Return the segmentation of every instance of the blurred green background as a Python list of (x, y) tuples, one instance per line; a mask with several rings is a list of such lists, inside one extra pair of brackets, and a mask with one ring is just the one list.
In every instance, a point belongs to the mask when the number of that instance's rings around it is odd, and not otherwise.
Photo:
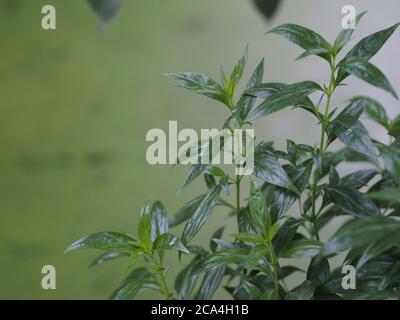
[[(266, 58), (265, 81), (294, 82), (307, 79), (323, 82), (328, 71), (324, 62), (314, 58), (293, 62), (301, 50), (281, 39), (263, 34), (271, 27), (286, 22), (300, 23), (318, 31), (332, 41), (340, 29), (341, 9), (349, 1), (283, 0), (273, 20), (266, 20), (249, 0), (125, 0), (119, 12), (100, 35), (96, 31), (98, 19), (85, 0), (0, 0), (0, 271), (0, 299), (105, 299), (120, 281), (124, 268), (124, 260), (91, 269), (86, 267), (97, 255), (92, 252), (79, 252), (63, 255), (63, 251), (71, 242), (88, 233), (105, 230), (135, 232), (138, 213), (145, 200), (161, 199), (171, 215), (191, 197), (203, 191), (203, 182), (199, 181), (176, 197), (187, 168), (148, 165), (145, 158), (147, 131), (153, 128), (167, 129), (169, 120), (177, 120), (180, 128), (219, 128), (227, 115), (223, 107), (209, 100), (174, 88), (163, 76), (165, 72), (188, 71), (202, 72), (218, 78), (220, 63), (230, 70), (246, 44), (250, 44), (250, 61), (247, 76), (261, 59)], [(266, 140), (277, 140), (277, 146), (284, 147), (287, 139), (295, 137), (296, 142), (317, 141), (316, 122), (303, 112), (288, 110), (258, 121), (255, 133)], [(356, 39), (400, 21), (400, 4), (398, 0), (366, 1), (353, 1), (358, 11), (370, 10), (356, 35)], [(398, 32), (374, 61), (384, 71), (396, 89), (400, 90), (400, 78), (398, 64), (400, 36)], [(392, 116), (398, 113), (398, 103), (379, 90), (352, 79), (352, 87), (339, 90), (334, 103), (340, 105), (353, 94), (368, 94), (382, 101)], [(194, 242), (207, 245), (209, 237), (221, 224), (233, 225), (219, 208)], [(44, 31), (41, 27), (41, 7), (50, 3), (57, 8), (57, 31)], [(55, 265), (57, 272), (57, 289), (46, 291), (41, 288), (41, 267), (47, 264)], [(375, 138), (386, 139), (380, 129), (368, 123)], [(181, 267), (175, 256), (171, 258), (172, 276)], [(155, 293), (145, 293), (141, 298), (159, 298)], [(227, 298), (222, 289), (216, 297)]]

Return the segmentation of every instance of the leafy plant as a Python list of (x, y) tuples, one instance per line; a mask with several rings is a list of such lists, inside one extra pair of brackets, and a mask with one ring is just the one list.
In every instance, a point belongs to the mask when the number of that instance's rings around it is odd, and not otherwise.
[[(253, 176), (236, 176), (210, 165), (192, 165), (183, 185), (188, 185), (201, 176), (205, 179), (207, 190), (183, 206), (174, 216), (170, 217), (160, 202), (144, 206), (140, 215), (137, 237), (125, 234), (109, 232), (96, 233), (83, 238), (72, 244), (66, 251), (89, 248), (101, 250), (105, 253), (92, 264), (97, 265), (122, 256), (128, 259), (125, 281), (112, 295), (112, 299), (132, 299), (139, 291), (150, 289), (158, 291), (167, 299), (210, 299), (221, 285), (236, 299), (383, 299), (400, 297), (400, 117), (391, 120), (380, 103), (366, 96), (353, 97), (341, 111), (332, 105), (332, 98), (336, 90), (352, 75), (386, 91), (397, 99), (397, 94), (385, 75), (369, 61), (381, 48), (397, 28), (398, 24), (364, 38), (341, 58), (342, 51), (353, 35), (353, 30), (342, 30), (332, 45), (316, 32), (295, 24), (284, 24), (268, 32), (282, 36), (305, 50), (299, 59), (315, 54), (327, 62), (330, 73), (326, 84), (307, 81), (292, 84), (278, 83), (263, 83), (263, 61), (257, 66), (240, 97), (235, 100), (238, 83), (242, 78), (248, 57), (247, 47), (229, 77), (222, 70), (220, 83), (205, 75), (194, 73), (178, 73), (166, 75), (179, 86), (224, 104), (229, 114), (223, 126), (231, 130), (250, 126), (256, 120), (289, 107), (301, 109), (312, 114), (322, 130), (318, 144), (300, 144), (288, 139), (286, 151), (277, 150), (271, 142), (258, 142), (254, 151), (255, 165)], [(212, 238), (209, 249), (191, 244), (217, 206), (228, 208), (228, 216), (237, 221), (237, 232), (230, 237), (223, 237), (223, 226), (219, 226)], [(345, 290), (342, 285), (341, 265), (335, 267), (331, 258), (344, 251), (348, 252), (342, 264), (353, 265), (357, 271), (357, 285), (355, 290)], [(164, 258), (168, 251), (190, 256), (190, 260), (179, 273), (173, 286), (169, 285), (166, 276), (168, 269)], [(385, 127), (390, 137), (390, 144), (385, 144), (371, 138), (360, 119), (363, 115)], [(327, 225), (336, 226), (331, 220), (340, 216), (348, 218), (330, 239), (322, 239), (319, 231)], [(364, 162), (370, 167), (342, 176), (336, 168), (344, 162)], [(304, 281), (289, 289), (284, 279), (296, 272), (302, 273)], [(171, 234), (169, 229), (185, 223), (181, 237)], [(301, 270), (296, 264), (299, 258), (309, 259), (308, 270)], [(249, 194), (240, 194), (244, 179), (250, 182)], [(231, 203), (223, 195), (234, 189), (235, 203)], [(344, 147), (333, 151), (332, 144), (338, 140)], [(293, 214), (293, 205), (299, 204), (300, 214)], [(319, 99), (314, 103), (312, 94), (318, 94)], [(137, 267), (140, 258), (144, 263)]]

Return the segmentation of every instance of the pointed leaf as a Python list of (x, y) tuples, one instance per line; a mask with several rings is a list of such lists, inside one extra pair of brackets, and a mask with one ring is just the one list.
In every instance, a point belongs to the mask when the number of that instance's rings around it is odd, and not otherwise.
[(283, 37), (289, 41), (299, 46), (307, 51), (311, 51), (317, 52), (318, 55), (329, 61), (329, 53), (331, 50), (331, 46), (322, 36), (315, 32), (307, 28), (294, 24), (284, 24), (275, 28), (268, 32), (277, 34)]
[(198, 232), (203, 225), (207, 220), (211, 214), (219, 198), (219, 195), (222, 189), (221, 186), (217, 185), (208, 191), (207, 195), (205, 197), (201, 202), (194, 213), (189, 219), (186, 224), (182, 236), (182, 240), (184, 244), (187, 244)]
[(316, 91), (322, 91), (321, 87), (317, 83), (310, 81), (306, 81), (285, 86), (283, 89), (274, 93), (255, 109), (250, 113), (247, 120), (252, 121), (264, 116), (281, 110), (287, 107), (294, 106), (298, 104), (303, 100), (309, 95)]
[(355, 189), (349, 187), (338, 185), (327, 185), (323, 187), (324, 193), (334, 204), (345, 212), (352, 215), (357, 217), (376, 216), (381, 214), (379, 210), (374, 203), (364, 196), (362, 193)]
[(362, 58), (356, 57), (352, 57), (345, 60), (341, 66), (344, 71), (357, 77), (376, 87), (380, 88), (390, 93), (398, 100), (397, 94), (391, 84), (383, 73), (377, 67), (370, 63), (366, 60)]
[(336, 234), (326, 243), (322, 253), (326, 256), (352, 248), (359, 248), (377, 241), (383, 238), (389, 234), (396, 231), (400, 231), (400, 222), (384, 217), (373, 217), (369, 218), (359, 219), (346, 224), (338, 230)]
[(153, 249), (156, 250), (162, 251), (175, 249), (175, 250), (188, 254), (190, 253), (186, 247), (183, 244), (180, 239), (173, 235), (168, 233), (164, 233), (166, 234), (162, 234), (156, 238), (153, 245)]
[(169, 78), (175, 81), (178, 86), (192, 91), (199, 94), (203, 95), (228, 105), (225, 92), (222, 86), (212, 79), (205, 75), (196, 73), (186, 72), (182, 73), (178, 73), (164, 74)]
[(87, 236), (80, 239), (75, 242), (68, 247), (65, 252), (66, 253), (70, 251), (81, 249), (94, 249), (107, 251), (130, 252), (138, 247), (137, 242), (134, 238), (127, 234), (114, 232), (99, 232)]

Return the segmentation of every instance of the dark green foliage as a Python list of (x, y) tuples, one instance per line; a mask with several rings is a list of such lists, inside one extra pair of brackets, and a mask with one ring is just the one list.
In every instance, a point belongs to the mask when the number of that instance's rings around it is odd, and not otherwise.
[[(230, 175), (216, 165), (193, 165), (183, 183), (184, 187), (203, 176), (205, 184), (204, 193), (191, 200), (174, 215), (170, 217), (161, 202), (145, 205), (140, 213), (137, 238), (127, 234), (112, 232), (95, 233), (73, 243), (67, 250), (96, 249), (104, 252), (92, 265), (99, 265), (116, 258), (128, 257), (126, 276), (121, 285), (112, 295), (112, 299), (133, 299), (140, 291), (151, 289), (160, 293), (167, 299), (211, 299), (219, 288), (224, 288), (236, 299), (284, 299), (288, 300), (321, 299), (379, 299), (400, 298), (400, 116), (392, 120), (380, 103), (366, 96), (353, 97), (339, 112), (332, 104), (332, 97), (343, 80), (352, 75), (388, 92), (397, 99), (396, 91), (381, 71), (369, 61), (380, 49), (397, 28), (398, 24), (364, 38), (339, 61), (338, 56), (349, 42), (355, 30), (343, 30), (332, 44), (312, 30), (293, 24), (284, 24), (273, 29), (269, 32), (283, 37), (305, 50), (299, 58), (315, 55), (324, 59), (329, 64), (330, 76), (326, 84), (318, 84), (313, 81), (304, 81), (292, 84), (274, 83), (263, 83), (264, 61), (260, 62), (250, 77), (241, 94), (237, 94), (239, 82), (243, 76), (248, 57), (247, 47), (228, 77), (222, 69), (220, 82), (198, 73), (179, 73), (166, 75), (179, 86), (224, 104), (229, 114), (221, 126), (231, 130), (240, 129), (263, 117), (286, 108), (299, 108), (312, 114), (320, 125), (321, 135), (318, 143), (300, 144), (288, 139), (286, 150), (276, 150), (271, 142), (257, 141), (254, 154), (255, 169), (250, 177)], [(216, 226), (208, 249), (193, 244), (197, 234), (211, 225), (207, 222), (218, 206), (226, 208), (226, 219), (234, 219), (238, 225), (233, 234), (223, 234), (225, 226)], [(330, 258), (349, 250), (342, 264), (356, 267), (357, 289), (344, 290), (342, 268)], [(164, 256), (174, 251), (183, 265), (171, 289), (166, 276), (168, 269)], [(364, 117), (376, 122), (386, 129), (389, 138), (386, 144), (370, 137), (362, 122)], [(336, 226), (331, 222), (338, 216), (347, 218), (330, 239), (321, 238), (320, 231), (327, 225)], [(347, 162), (364, 162), (368, 167), (342, 175), (339, 166)], [(296, 272), (302, 272), (302, 281), (288, 288), (284, 279)], [(307, 271), (295, 266), (300, 258), (309, 260)], [(241, 194), (242, 180), (249, 180), (250, 189), (248, 194)], [(170, 229), (184, 223), (182, 235), (178, 237)], [(328, 150), (334, 142), (344, 144), (340, 150)], [(300, 216), (293, 215), (295, 202), (299, 204)], [(234, 194), (236, 202), (232, 204), (226, 194)], [(320, 99), (314, 103), (312, 94), (318, 92)]]

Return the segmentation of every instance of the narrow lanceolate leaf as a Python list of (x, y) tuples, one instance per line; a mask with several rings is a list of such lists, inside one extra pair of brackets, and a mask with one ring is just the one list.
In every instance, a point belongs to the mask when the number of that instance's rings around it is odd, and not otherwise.
[(281, 249), (279, 253), (279, 257), (284, 258), (295, 258), (308, 257), (312, 257), (318, 254), (321, 250), (322, 246), (321, 242), (314, 240), (297, 240), (288, 244), (288, 245)]
[(182, 189), (189, 185), (191, 183), (198, 177), (202, 174), (204, 173), (208, 166), (209, 165), (203, 164), (195, 164), (191, 166), (185, 178), (184, 184), (182, 188)]
[(101, 265), (109, 261), (114, 260), (121, 257), (125, 257), (129, 256), (129, 253), (125, 252), (115, 252), (111, 251), (113, 252), (107, 252), (103, 254), (92, 262), (89, 266), (90, 267), (96, 266), (97, 265)]
[(196, 73), (186, 72), (181, 73), (176, 73), (166, 74), (166, 76), (175, 81), (178, 86), (192, 91), (199, 94), (203, 95), (226, 104), (228, 103), (225, 92), (223, 88), (219, 83), (205, 75)]
[(229, 85), (227, 89), (228, 93), (231, 96), (233, 94), (234, 90), (242, 77), (244, 72), (245, 67), (247, 63), (248, 57), (248, 46), (246, 46), (241, 58), (237, 64), (234, 68), (230, 76)]
[(368, 97), (357, 97), (353, 99), (362, 99), (366, 102), (366, 106), (364, 112), (364, 113), (369, 119), (373, 120), (388, 129), (389, 129), (390, 120), (384, 108), (380, 103), (375, 100)]
[(264, 197), (261, 191), (255, 184), (254, 180), (251, 180), (250, 195), (249, 203), (250, 215), (252, 222), (252, 224), (256, 230), (258, 234), (263, 236), (268, 233), (271, 226), (271, 221), (269, 213), (266, 209), (266, 202)]
[(256, 97), (264, 100), (268, 98), (273, 94), (283, 89), (287, 85), (283, 83), (262, 83), (264, 84), (259, 84), (251, 87), (245, 90), (244, 95), (246, 95)]
[[(253, 107), (256, 101), (256, 97), (245, 95), (243, 94), (240, 99), (237, 105), (237, 109), (236, 111), (240, 119), (242, 120), (246, 119), (247, 116)], [(262, 83), (264, 68), (264, 60), (262, 60), (257, 67), (253, 73), (249, 81), (246, 86), (246, 90), (248, 90), (254, 87), (258, 86)]]
[(398, 189), (393, 189), (385, 190), (377, 192), (370, 193), (369, 192), (368, 197), (374, 200), (387, 202), (391, 202), (395, 203), (400, 204), (400, 188), (396, 188)]
[(339, 140), (353, 150), (364, 155), (377, 165), (378, 162), (377, 155), (368, 132), (359, 120), (352, 127), (345, 131), (339, 136)]
[[(357, 57), (362, 58), (368, 61), (378, 52), (394, 32), (400, 24), (395, 24), (393, 26), (381, 31), (375, 33), (370, 35), (363, 39), (354, 46), (348, 53), (345, 57), (339, 64), (345, 60), (352, 57)], [(340, 84), (349, 74), (342, 69), (340, 69), (337, 78), (337, 84)]]
[(315, 32), (307, 28), (294, 24), (284, 24), (275, 28), (268, 32), (277, 34), (283, 37), (289, 41), (299, 46), (308, 52), (312, 52), (312, 54), (316, 54), (320, 56), (329, 61), (329, 53), (331, 50), (331, 46), (322, 36)]
[(395, 138), (396, 140), (395, 144), (399, 147), (400, 135), (400, 116), (397, 116), (393, 122), (390, 127), (389, 134)]
[(168, 250), (172, 250), (172, 249), (185, 253), (189, 254), (190, 253), (186, 247), (183, 244), (180, 239), (173, 235), (168, 233), (164, 233), (166, 234), (162, 234), (156, 238), (153, 244), (153, 249), (156, 250), (163, 251)]
[(400, 185), (400, 148), (396, 146), (390, 145), (391, 146), (381, 144), (377, 144), (377, 146), (383, 158), (386, 165), (386, 167), (388, 171), (392, 177), (396, 182), (399, 187)]
[(166, 210), (162, 203), (160, 201), (156, 201), (153, 205), (151, 211), (152, 211), (151, 216), (151, 238), (153, 242), (158, 236), (159, 236), (168, 232), (169, 227), (168, 226), (168, 218)]
[(201, 202), (194, 213), (189, 219), (186, 224), (182, 236), (182, 240), (184, 244), (188, 243), (198, 232), (203, 225), (207, 220), (211, 214), (217, 202), (222, 189), (220, 185), (218, 185), (209, 190), (209, 191), (205, 197)]
[(315, 284), (313, 282), (306, 280), (300, 285), (294, 289), (286, 295), (285, 299), (290, 300), (309, 300), (313, 298), (315, 288)]
[(400, 233), (398, 230), (396, 231), (386, 235), (385, 237), (370, 245), (364, 252), (359, 260), (357, 264), (357, 269), (361, 268), (364, 265), (369, 261), (374, 258), (378, 256), (391, 248), (396, 246), (400, 246)]
[(198, 196), (187, 203), (170, 219), (169, 223), (169, 227), (173, 228), (174, 227), (184, 222), (190, 218), (194, 213), (200, 204), (204, 199), (206, 196), (206, 194), (201, 194), (203, 195)]
[(206, 273), (201, 284), (198, 292), (196, 296), (196, 299), (203, 300), (211, 300), (222, 281), (225, 273), (225, 267), (218, 267)]
[(174, 288), (177, 293), (179, 300), (184, 300), (191, 299), (193, 291), (196, 285), (198, 279), (200, 275), (193, 270), (202, 262), (200, 256), (196, 256), (177, 276), (174, 284)]
[(305, 98), (314, 92), (318, 91), (322, 91), (322, 89), (317, 83), (310, 81), (306, 81), (285, 86), (282, 90), (278, 91), (270, 96), (250, 113), (247, 120), (252, 121), (264, 116), (281, 110), (287, 107), (295, 106), (302, 102)]
[(219, 251), (208, 256), (204, 262), (194, 271), (198, 273), (206, 272), (213, 270), (218, 267), (225, 266), (230, 265), (228, 264), (247, 265), (249, 259), (250, 249), (242, 248), (224, 248), (219, 250)]
[(360, 170), (345, 176), (341, 178), (340, 183), (340, 185), (348, 187), (355, 189), (359, 189), (367, 185), (378, 173), (376, 170), (372, 169), (366, 169), (364, 170)]
[(111, 297), (112, 300), (128, 300), (132, 299), (141, 291), (145, 289), (152, 288), (158, 288), (155, 280), (149, 271), (143, 268), (139, 268), (134, 270), (133, 270), (120, 287), (114, 291)]
[(287, 174), (278, 161), (275, 157), (268, 153), (262, 152), (256, 152), (254, 161), (255, 161), (254, 175), (262, 180), (271, 184), (285, 188), (294, 192), (298, 194), (299, 193), (297, 189), (289, 178)]
[(114, 232), (99, 232), (87, 236), (82, 238), (78, 240), (72, 244), (66, 249), (65, 253), (73, 250), (82, 249), (94, 249), (106, 251), (129, 252), (137, 248), (137, 241), (131, 236), (127, 234)]
[(350, 187), (338, 185), (327, 185), (322, 188), (325, 194), (334, 204), (345, 212), (354, 216), (359, 217), (374, 216), (381, 215), (379, 210), (372, 201), (365, 197), (362, 193), (357, 190)]
[(336, 137), (341, 135), (344, 132), (353, 126), (357, 122), (364, 110), (366, 106), (366, 100), (359, 98), (360, 99), (355, 99), (329, 124), (330, 138), (331, 142)]
[(146, 246), (150, 246), (152, 242), (152, 226), (151, 222), (152, 218), (152, 213), (151, 208), (149, 204), (145, 204), (142, 209), (140, 214), (138, 230), (139, 238), (143, 243)]
[(330, 276), (330, 267), (328, 259), (324, 258), (320, 258), (320, 260), (317, 256), (317, 258), (313, 258), (310, 263), (307, 273), (307, 280), (311, 281), (316, 284), (318, 285), (323, 283), (329, 280)]
[(357, 77), (363, 80), (372, 85), (382, 89), (390, 93), (397, 99), (398, 97), (393, 87), (384, 74), (377, 67), (370, 63), (366, 60), (362, 58), (356, 57), (352, 57), (345, 60), (341, 66), (344, 71)]
[[(350, 28), (348, 29), (343, 29), (338, 36), (335, 41), (334, 46), (334, 50), (336, 54), (340, 52), (345, 45), (350, 41), (355, 29)], [(358, 24), (361, 19), (366, 13), (366, 11), (365, 11), (361, 13), (356, 17), (356, 25), (358, 25)]]
[(362, 247), (378, 241), (393, 232), (400, 232), (400, 222), (390, 218), (380, 217), (369, 217), (371, 218), (358, 219), (346, 224), (341, 228), (337, 232), (325, 245), (323, 252), (326, 257), (332, 254), (352, 248), (354, 249)]

